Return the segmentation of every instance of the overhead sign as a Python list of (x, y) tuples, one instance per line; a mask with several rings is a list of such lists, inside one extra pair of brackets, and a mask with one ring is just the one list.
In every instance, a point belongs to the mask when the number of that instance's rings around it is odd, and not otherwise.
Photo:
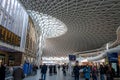
[(118, 53), (108, 53), (108, 58), (109, 62), (118, 62)]
[(74, 55), (69, 55), (69, 60), (71, 61), (75, 61), (76, 60), (76, 56)]

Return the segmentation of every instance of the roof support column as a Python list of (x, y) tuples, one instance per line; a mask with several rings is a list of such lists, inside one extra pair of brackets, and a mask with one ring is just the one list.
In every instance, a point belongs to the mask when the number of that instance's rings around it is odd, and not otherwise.
[(41, 60), (42, 56), (43, 50), (45, 42), (45, 39), (43, 35), (42, 34), (39, 38), (39, 46), (37, 47), (39, 47), (37, 52), (36, 55), (36, 64), (38, 67), (41, 63), (42, 65), (42, 58)]

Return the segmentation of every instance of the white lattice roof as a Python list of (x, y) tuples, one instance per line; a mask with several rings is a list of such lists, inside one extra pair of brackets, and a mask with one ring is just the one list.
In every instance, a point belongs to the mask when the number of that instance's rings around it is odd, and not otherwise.
[(99, 48), (108, 42), (116, 40), (116, 31), (118, 27), (120, 24), (120, 0), (20, 0), (23, 4), (27, 10), (30, 10), (45, 14), (49, 15), (63, 22), (67, 27), (67, 32), (63, 35), (59, 37), (47, 39), (46, 42), (46, 46), (43, 53), (44, 56), (63, 56), (76, 52), (80, 52), (84, 51), (93, 50)]

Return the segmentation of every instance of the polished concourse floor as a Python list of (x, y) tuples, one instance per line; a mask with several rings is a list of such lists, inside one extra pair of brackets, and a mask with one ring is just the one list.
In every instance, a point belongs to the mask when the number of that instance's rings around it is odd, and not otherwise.
[[(47, 73), (46, 80), (74, 80), (74, 78), (69, 75), (69, 74), (68, 72), (66, 76), (63, 75), (62, 70), (58, 70), (56, 75), (54, 74), (50, 76), (49, 73)], [(37, 75), (28, 77), (23, 80), (39, 80), (41, 77), (40, 70), (38, 70)], [(85, 79), (81, 79), (79, 80), (83, 80)]]
[[(63, 75), (62, 70), (58, 70), (56, 75), (54, 74), (53, 73), (50, 77), (49, 73), (47, 73), (46, 80), (74, 80), (74, 77), (71, 77), (67, 71), (67, 75), (65, 76)], [(23, 80), (39, 80), (41, 77), (40, 70), (38, 70), (37, 73), (37, 75), (28, 77)], [(114, 78), (114, 80), (120, 80), (120, 78)], [(86, 80), (84, 78), (80, 78), (79, 80)], [(99, 77), (98, 80), (100, 80)], [(91, 80), (92, 80), (92, 79), (91, 78)], [(106, 80), (106, 79), (105, 78), (105, 80)]]

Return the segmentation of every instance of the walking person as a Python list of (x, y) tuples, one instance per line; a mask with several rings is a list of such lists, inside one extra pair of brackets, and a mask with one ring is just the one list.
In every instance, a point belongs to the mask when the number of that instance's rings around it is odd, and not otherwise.
[(63, 75), (66, 76), (66, 63), (64, 63), (64, 65), (62, 67)]
[(103, 65), (100, 65), (100, 69), (99, 67), (100, 73), (100, 80), (105, 80), (105, 69)]
[(52, 75), (52, 65), (49, 65), (49, 74)]
[(73, 69), (74, 76), (75, 80), (79, 80), (79, 74), (80, 76), (79, 72), (80, 68), (79, 66), (79, 62), (77, 60), (76, 63)]
[(23, 80), (24, 77), (25, 79), (25, 76), (23, 70), (21, 66), (18, 67), (18, 68), (13, 71), (13, 76), (14, 80)]
[(36, 75), (37, 73), (37, 69), (35, 64), (34, 64), (32, 69), (33, 71), (33, 75)]
[(83, 70), (84, 74), (85, 80), (90, 80), (90, 73), (91, 71), (89, 66), (87, 64), (86, 68), (85, 66)]
[(98, 73), (97, 68), (96, 66), (93, 66), (92, 71), (92, 76), (93, 80), (97, 80), (97, 75), (98, 77), (97, 73), (98, 75), (97, 71)]
[(108, 65), (108, 71), (107, 69), (106, 76), (107, 80), (114, 80), (115, 72), (116, 71), (112, 68), (111, 64), (109, 67)]
[(56, 65), (54, 65), (53, 68), (54, 70), (54, 74), (57, 74)]
[(25, 61), (23, 65), (23, 71), (25, 75), (25, 78), (28, 74), (28, 72), (29, 66), (27, 61)]
[(47, 66), (48, 65), (44, 64), (41, 69), (41, 80), (46, 80), (46, 78)]
[(60, 70), (60, 65), (58, 65), (58, 70)]

